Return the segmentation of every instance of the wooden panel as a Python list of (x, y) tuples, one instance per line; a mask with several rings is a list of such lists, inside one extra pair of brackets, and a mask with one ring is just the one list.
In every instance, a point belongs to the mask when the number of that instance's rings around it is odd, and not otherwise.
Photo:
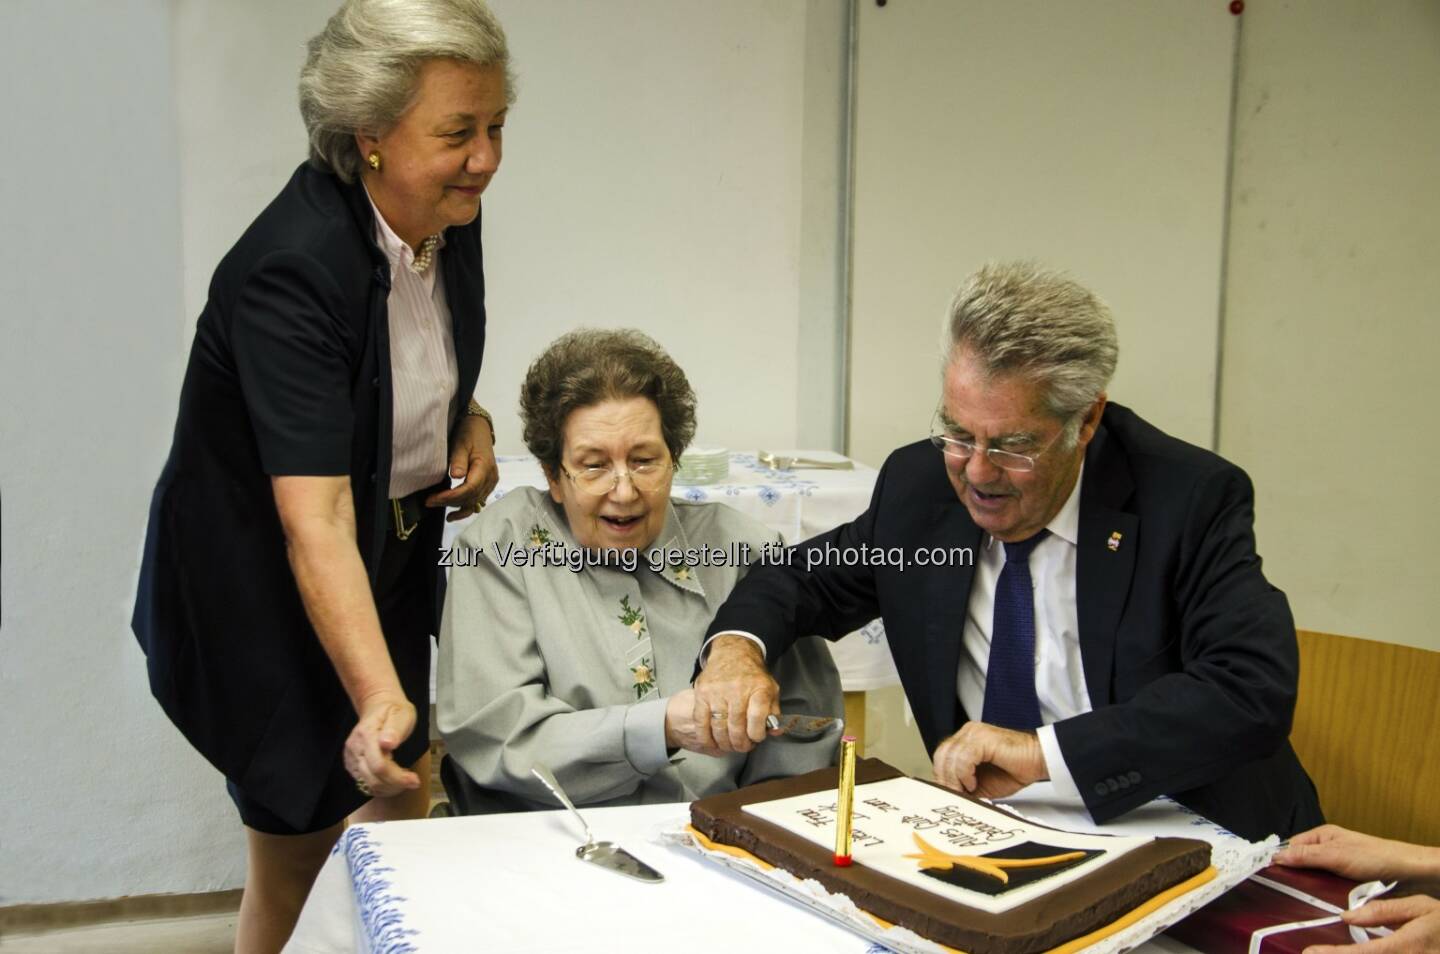
[(1319, 790), (1322, 806), (1329, 820), (1352, 829), (1423, 844), (1440, 844), (1440, 744), (1435, 740), (1440, 727), (1440, 653), (1398, 645), (1302, 630), (1298, 634), (1302, 665), (1298, 700), (1291, 740)]
[[(79, 902), (22, 904), (0, 907), (0, 938), (21, 934), (33, 934), (115, 923), (187, 918), (238, 912), (242, 893), (240, 888), (218, 892), (187, 894), (154, 894)], [(22, 943), (20, 938), (15, 938), (17, 948)]]

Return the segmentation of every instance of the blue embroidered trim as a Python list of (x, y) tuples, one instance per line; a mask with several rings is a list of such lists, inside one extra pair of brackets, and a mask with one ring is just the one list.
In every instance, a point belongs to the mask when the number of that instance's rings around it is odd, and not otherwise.
[(1189, 825), (1206, 828), (1221, 835), (1235, 838), (1239, 838), (1234, 833), (1167, 796), (1160, 796), (1159, 799), (1170, 803), (1179, 813), (1190, 816)]
[(347, 828), (341, 840), (351, 877), (353, 893), (373, 954), (417, 954), (418, 950), (408, 939), (418, 934), (417, 930), (406, 928), (400, 903), (408, 899), (391, 893), (392, 884), (386, 876), (394, 870), (382, 865), (380, 851), (371, 843), (368, 831), (363, 827)]

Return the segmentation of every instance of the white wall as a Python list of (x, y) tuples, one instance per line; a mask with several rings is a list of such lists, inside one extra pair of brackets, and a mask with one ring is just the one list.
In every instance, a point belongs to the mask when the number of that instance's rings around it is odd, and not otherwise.
[(226, 805), (223, 784), (172, 728), (148, 693), (142, 656), (128, 627), (139, 547), (151, 490), (168, 443), (182, 367), (178, 169), (169, 3), (158, 0), (125, 3), (35, 0), (7, 4), (0, 39), (0, 128), (6, 131), (0, 191), (0, 389), (0, 487), (4, 501), (0, 687), (6, 740), (0, 754), (0, 904), (157, 892), (208, 890), (236, 885), (241, 865), (239, 829)]
[[(167, 449), (185, 357), (213, 266), (305, 155), (294, 89), (305, 39), (321, 27), (338, 0), (31, 1), (8, 5), (0, 55), (7, 96), (1, 128), (7, 130), (1, 301), (0, 491), (3, 495), (3, 696), (8, 736), (0, 817), (0, 905), (237, 887), (244, 873), (240, 829), (218, 775), (190, 750), (150, 697), (128, 620), (148, 499)], [(822, 371), (831, 395), (839, 392), (838, 366), (812, 346), (839, 349), (839, 220), (845, 3), (676, 0), (496, 0), (520, 73), (520, 98), (507, 129), (505, 165), (485, 201), (490, 338), (478, 393), (497, 413), (502, 452), (522, 449), (514, 406), (523, 369), (554, 336), (579, 324), (640, 327), (657, 337), (686, 368), (700, 395), (700, 440), (751, 449), (838, 440), (838, 403), (811, 389), (801, 401), (801, 367)]]
[(1436, 596), (1440, 518), (1434, 491), (1439, 460), (1434, 417), (1440, 402), (1440, 189), (1440, 4), (1422, 0), (1376, 5), (1355, 0), (1268, 2), (1248, 6), (1241, 36), (1240, 81), (1221, 395), (1220, 451), (1248, 469), (1257, 488), (1257, 527), (1268, 576), (1288, 594), (1300, 627), (1440, 650), (1440, 602)]
[(502, 449), (520, 448), (514, 408), (525, 368), (547, 341), (578, 324), (638, 327), (658, 339), (686, 370), (699, 396), (698, 443), (748, 448), (793, 445), (797, 438), (797, 379), (807, 5), (749, 0), (743, 3), (558, 0), (541, 4), (496, 0), (520, 70), (520, 99), (507, 126), (505, 166), (485, 198), (489, 341), (478, 396), (498, 414)]
[(987, 260), (1032, 258), (1070, 273), (1108, 302), (1116, 316), (1121, 357), (1110, 395), (1182, 439), (1208, 446), (1212, 439), (1235, 20), (1224, 5), (1117, 0), (1059, 3), (1042, 0), (907, 0), (882, 7), (860, 2), (857, 29), (853, 300), (851, 347), (849, 449), (856, 457), (877, 466), (894, 447), (925, 437), (939, 394), (939, 340), (946, 306), (960, 282)]
[[(835, 443), (839, 401), (816, 400), (812, 390), (802, 406), (797, 380), (802, 360), (812, 361), (808, 378), (839, 394), (834, 362), (821, 380), (799, 333), (803, 313), (810, 334), (839, 334), (838, 223), (844, 0), (714, 3), (707, 0), (495, 0), (519, 75), (519, 98), (506, 127), (503, 168), (484, 198), (489, 332), (477, 396), (496, 416), (500, 451), (523, 453), (516, 403), (525, 368), (554, 337), (578, 325), (640, 327), (674, 354), (699, 394), (699, 443), (751, 448)], [(178, 47), (187, 315), (198, 315), (211, 269), (305, 154), (293, 83), (303, 58), (303, 39), (323, 26), (335, 0), (266, 0), (243, 4), (179, 3)]]

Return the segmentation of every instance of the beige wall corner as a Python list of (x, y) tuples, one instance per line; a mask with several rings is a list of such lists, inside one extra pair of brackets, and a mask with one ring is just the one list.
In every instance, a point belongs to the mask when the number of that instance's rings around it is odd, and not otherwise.
[(1257, 490), (1257, 530), (1268, 577), (1288, 593), (1299, 626), (1440, 650), (1436, 577), (1440, 516), (1433, 489), (1440, 457), (1432, 417), (1439, 402), (1440, 270), (1435, 267), (1440, 238), (1440, 5), (1420, 0), (1375, 5), (1347, 2), (1266, 2), (1248, 6), (1242, 32), (1221, 378), (1220, 452), (1249, 470)]

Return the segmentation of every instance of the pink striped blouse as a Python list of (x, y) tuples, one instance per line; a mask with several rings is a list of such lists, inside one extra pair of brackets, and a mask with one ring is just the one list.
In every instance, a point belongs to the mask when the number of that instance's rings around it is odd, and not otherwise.
[(440, 272), (439, 250), (446, 243), (442, 232), (431, 265), (423, 274), (413, 271), (414, 251), (395, 234), (371, 200), (375, 213), (375, 240), (390, 262), (391, 289), (388, 298), (388, 315), (393, 402), (392, 455), (388, 497), (399, 498), (434, 484), (448, 473), (448, 432), (459, 410), (457, 363), (452, 333), (452, 320)]

